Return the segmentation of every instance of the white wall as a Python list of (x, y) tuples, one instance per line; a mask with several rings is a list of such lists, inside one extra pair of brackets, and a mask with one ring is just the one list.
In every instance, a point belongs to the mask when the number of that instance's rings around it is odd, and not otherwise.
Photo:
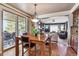
[(71, 13), (70, 15), (69, 13), (68, 20), (69, 18), (68, 22), (69, 20), (68, 24), (69, 30), (68, 29), (69, 35), (68, 33), (69, 37), (69, 42), (70, 44), (71, 32), (71, 26), (73, 26), (73, 14)]
[[(47, 19), (42, 19), (42, 22), (45, 23), (63, 23), (67, 21), (68, 21), (68, 16), (53, 16), (55, 17), (51, 17)], [(55, 20), (55, 22), (52, 21)]]

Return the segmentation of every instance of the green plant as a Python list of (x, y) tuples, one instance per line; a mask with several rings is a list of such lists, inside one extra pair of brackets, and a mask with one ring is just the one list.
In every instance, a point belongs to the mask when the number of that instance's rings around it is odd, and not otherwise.
[(39, 34), (38, 33), (38, 30), (35, 28), (32, 29), (32, 34), (35, 35)]

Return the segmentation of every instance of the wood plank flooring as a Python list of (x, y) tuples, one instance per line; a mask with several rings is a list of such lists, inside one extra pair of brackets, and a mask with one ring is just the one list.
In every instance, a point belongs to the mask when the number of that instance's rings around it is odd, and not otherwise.
[[(55, 43), (53, 44), (52, 45), (52, 56), (59, 56), (60, 54), (58, 47), (56, 43)], [(15, 56), (15, 48), (13, 48), (5, 52), (4, 53), (3, 55), (6, 56)], [(69, 47), (67, 50), (67, 52), (66, 56), (76, 56), (77, 55), (73, 49)], [(48, 47), (44, 48), (46, 49), (45, 55), (43, 56), (49, 56), (49, 53), (47, 51), (48, 51)], [(30, 55), (34, 56), (35, 55), (34, 48), (31, 53), (33, 53)], [(38, 56), (40, 56), (40, 52), (38, 50), (37, 55)], [(20, 50), (20, 54), (19, 54), (21, 57), (21, 53), (22, 53), (20, 48), (19, 52)], [(25, 55), (26, 56), (28, 56), (27, 52)], [(21, 49), (21, 46), (20, 47)]]

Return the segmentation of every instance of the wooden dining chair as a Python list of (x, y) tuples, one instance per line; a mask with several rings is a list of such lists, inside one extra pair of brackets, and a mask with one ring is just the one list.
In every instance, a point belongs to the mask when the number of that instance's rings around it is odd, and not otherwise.
[(52, 52), (51, 54), (52, 48), (51, 36), (47, 36), (49, 37), (45, 40), (45, 45), (49, 47), (49, 56), (51, 56)]
[[(27, 37), (21, 36), (22, 44), (22, 56), (24, 56), (24, 54), (28, 51), (29, 47), (32, 48), (35, 46), (36, 48), (36, 44), (30, 42), (29, 37)], [(25, 48), (25, 52), (24, 50)]]

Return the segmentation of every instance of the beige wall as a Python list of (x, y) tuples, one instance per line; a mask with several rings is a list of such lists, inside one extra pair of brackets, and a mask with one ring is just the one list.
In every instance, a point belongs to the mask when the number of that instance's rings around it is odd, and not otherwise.
[(31, 20), (31, 18), (29, 18), (29, 24), (28, 25), (29, 29), (28, 30), (31, 35), (32, 33), (32, 28), (34, 28), (34, 24)]

